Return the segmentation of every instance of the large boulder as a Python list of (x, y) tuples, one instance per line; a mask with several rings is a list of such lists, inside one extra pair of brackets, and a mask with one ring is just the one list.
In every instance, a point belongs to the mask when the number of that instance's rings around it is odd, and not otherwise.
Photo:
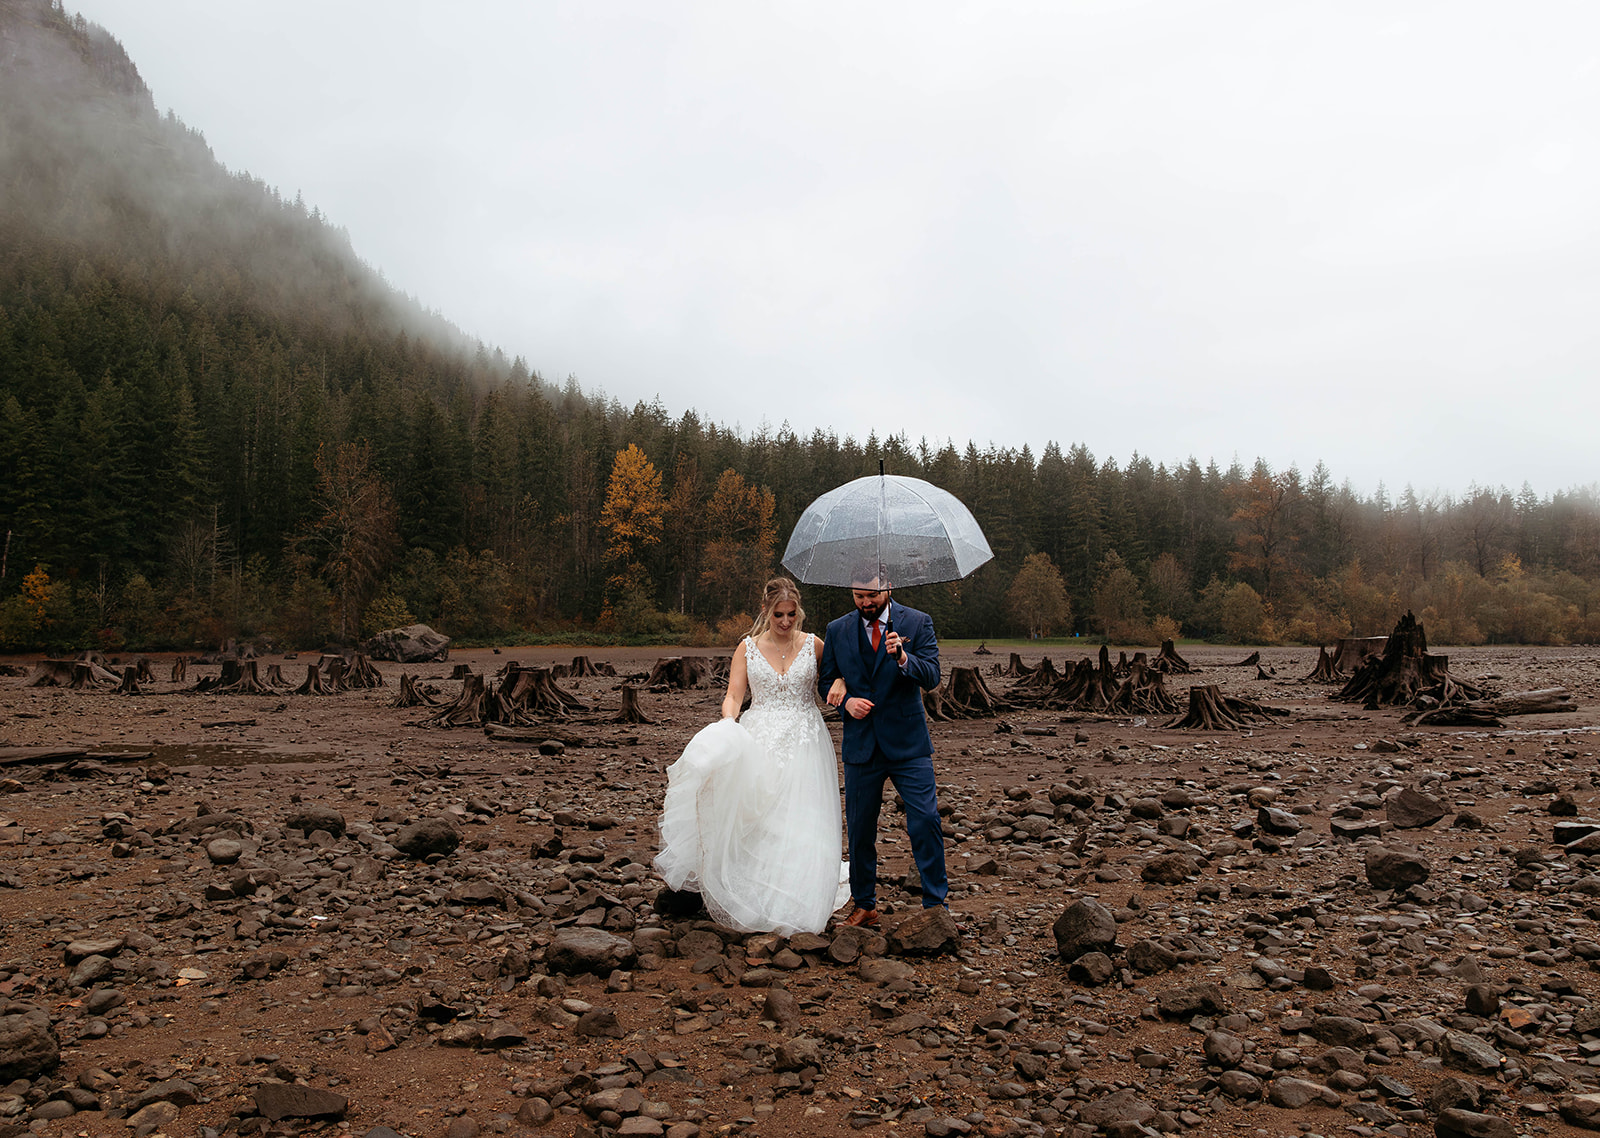
[(1088, 953), (1108, 948), (1115, 944), (1117, 932), (1115, 919), (1112, 912), (1091, 898), (1082, 898), (1070, 905), (1055, 922), (1052, 929), (1062, 961), (1069, 963)]
[(0, 1080), (31, 1079), (44, 1072), (55, 1069), (60, 1059), (59, 1046), (46, 1011), (34, 1004), (15, 1002), (0, 1006)]
[(451, 639), (423, 624), (413, 625), (383, 631), (361, 644), (360, 650), (370, 658), (406, 663), (437, 662), (447, 660)]

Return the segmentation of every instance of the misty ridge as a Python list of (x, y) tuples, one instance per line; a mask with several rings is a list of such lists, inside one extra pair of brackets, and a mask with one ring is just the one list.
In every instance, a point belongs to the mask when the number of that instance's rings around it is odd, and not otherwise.
[[(0, 649), (189, 649), (247, 636), (310, 648), (421, 620), (466, 641), (734, 643), (799, 514), (817, 494), (878, 469), (925, 478), (961, 497), (983, 526), (996, 558), (969, 579), (904, 598), (932, 613), (943, 637), (995, 637), (1030, 630), (1152, 644), (1173, 635), (1306, 644), (1387, 632), (1403, 609), (1415, 609), (1435, 643), (1600, 641), (1600, 497), (1592, 487), (1549, 496), (1474, 485), (1463, 496), (1358, 495), (1320, 463), (1309, 474), (1240, 463), (1097, 459), (1084, 444), (1013, 448), (765, 427), (748, 434), (649, 402), (627, 408), (568, 379), (559, 389), (390, 287), (325, 216), (218, 162), (200, 134), (158, 111), (135, 66), (113, 36), (48, 0), (0, 0)], [(837, 599), (808, 589), (810, 611), (829, 612)]]
[(0, 179), (6, 224), (25, 224), (37, 239), (66, 243), (131, 266), (171, 266), (191, 291), (284, 314), (314, 315), (321, 331), (337, 335), (357, 326), (424, 336), (441, 346), (469, 352), (475, 346), (461, 330), (396, 290), (355, 254), (347, 233), (298, 198), (288, 201), (258, 177), (226, 170), (198, 131), (185, 126), (171, 111), (161, 116), (133, 61), (108, 31), (50, 0), (0, 0)]

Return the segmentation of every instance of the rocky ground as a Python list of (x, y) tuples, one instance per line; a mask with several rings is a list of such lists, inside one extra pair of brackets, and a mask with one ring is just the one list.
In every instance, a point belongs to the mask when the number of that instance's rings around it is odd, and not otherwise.
[[(1102, 719), (1025, 709), (934, 727), (958, 928), (921, 917), (904, 836), (884, 817), (885, 924), (876, 935), (831, 927), (819, 936), (740, 936), (674, 906), (650, 869), (664, 771), (690, 733), (716, 715), (720, 691), (645, 694), (651, 725), (616, 725), (617, 678), (561, 680), (592, 709), (550, 727), (559, 749), (417, 726), (424, 712), (390, 707), (401, 666), (384, 664), (385, 688), (327, 696), (211, 696), (159, 681), (137, 696), (0, 683), (0, 744), (94, 749), (94, 760), (4, 760), (0, 800), (0, 1138), (13, 1134), (653, 1134), (882, 1134), (1495, 1135), (1576, 1133), (1600, 1108), (1600, 875), (1595, 734), (1600, 718), (1600, 652), (1590, 649), (1462, 650), (1451, 656), (1454, 673), (1507, 692), (1565, 684), (1583, 706), (1575, 713), (1521, 718), (1506, 731), (1403, 728), (1396, 712), (1363, 713), (1304, 683), (1315, 652), (1265, 649), (1269, 678), (1232, 666), (1240, 649), (1184, 650), (1203, 672), (1168, 684), (1212, 683), (1293, 713), (1251, 733), (1163, 731), (1161, 717)], [(571, 650), (472, 651), (407, 669), (452, 696), (451, 667), (571, 659)], [(621, 674), (646, 670), (659, 652), (600, 650)], [(945, 665), (995, 663), (958, 649)]]

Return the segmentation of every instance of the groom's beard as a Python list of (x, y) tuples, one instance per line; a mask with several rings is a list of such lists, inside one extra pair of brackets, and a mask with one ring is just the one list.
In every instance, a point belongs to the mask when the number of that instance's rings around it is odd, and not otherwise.
[(858, 612), (862, 619), (868, 622), (875, 621), (887, 606), (888, 602), (880, 604), (857, 605)]

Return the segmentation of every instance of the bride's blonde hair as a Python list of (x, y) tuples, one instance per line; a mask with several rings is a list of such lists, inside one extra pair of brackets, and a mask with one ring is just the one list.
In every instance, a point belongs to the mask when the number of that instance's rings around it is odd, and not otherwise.
[(764, 587), (760, 611), (746, 636), (753, 641), (770, 627), (772, 610), (781, 602), (792, 599), (796, 606), (796, 617), (795, 632), (799, 633), (803, 629), (805, 615), (797, 586), (793, 580), (780, 576), (769, 580)]

